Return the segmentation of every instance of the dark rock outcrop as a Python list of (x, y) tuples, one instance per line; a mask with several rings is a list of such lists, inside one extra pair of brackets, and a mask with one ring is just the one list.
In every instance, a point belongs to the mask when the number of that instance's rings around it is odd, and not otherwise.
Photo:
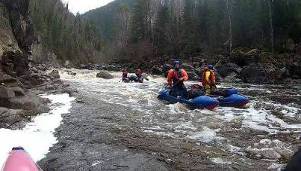
[(257, 83), (259, 84), (267, 82), (267, 76), (265, 71), (264, 66), (258, 63), (252, 63), (249, 65), (244, 67), (241, 72), (240, 75), (240, 77), (244, 82), (249, 83)]
[(57, 83), (58, 76), (59, 76), (57, 72), (53, 72), (52, 76), (45, 75), (46, 66), (41, 66), (39, 65), (35, 67), (30, 65), (29, 57), (31, 54), (31, 47), (34, 41), (33, 25), (29, 16), (29, 0), (0, 0), (0, 80), (0, 128), (21, 128), (29, 120), (31, 116), (46, 112), (49, 110), (47, 106), (48, 101), (39, 97), (33, 90), (27, 90), (46, 83), (51, 85), (53, 82)]
[(9, 51), (5, 51), (2, 57), (1, 64), (4, 72), (8, 73), (9, 75), (16, 76), (21, 76), (27, 74), (29, 68), (28, 63), (29, 65), (28, 58), (25, 54), (20, 52), (20, 51), (15, 52)]
[(3, 0), (3, 2), (6, 6), (8, 10), (9, 14), (9, 17), (12, 30), (20, 48), (25, 53), (30, 53), (31, 51), (31, 46), (35, 40), (33, 28), (33, 25), (29, 15), (29, 4), (30, 0)]
[(237, 64), (233, 63), (222, 63), (216, 66), (215, 67), (220, 75), (223, 77), (226, 77), (233, 73), (239, 74), (241, 71), (242, 70)]

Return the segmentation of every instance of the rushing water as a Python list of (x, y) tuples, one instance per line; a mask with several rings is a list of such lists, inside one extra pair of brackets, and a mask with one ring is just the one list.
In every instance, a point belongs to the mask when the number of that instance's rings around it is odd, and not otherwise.
[[(300, 101), (301, 97), (300, 86), (288, 87), (272, 85), (268, 86), (241, 84), (222, 84), (218, 87), (234, 87), (239, 89), (241, 93), (250, 97), (251, 102), (248, 108), (243, 109), (219, 107), (215, 111), (203, 110), (190, 110), (181, 104), (165, 104), (157, 99), (158, 93), (165, 83), (165, 79), (160, 77), (151, 77), (150, 80), (142, 84), (136, 83), (122, 83), (120, 77), (121, 73), (112, 73), (115, 78), (110, 80), (96, 78), (97, 71), (79, 70), (72, 69), (76, 76), (69, 75), (67, 70), (62, 70), (61, 75), (63, 80), (67, 81), (76, 86), (78, 90), (90, 96), (94, 96), (107, 103), (113, 104), (117, 107), (120, 105), (137, 112), (128, 118), (123, 118), (134, 120), (136, 124), (135, 127), (146, 134), (155, 135), (159, 137), (195, 141), (197, 145), (206, 145), (223, 151), (227, 156), (218, 156), (211, 155), (210, 160), (215, 163), (223, 165), (230, 165), (235, 162), (242, 156), (246, 156), (247, 149), (255, 149), (260, 150), (259, 145), (267, 142), (269, 144), (281, 142), (282, 146), (285, 146), (285, 150), (292, 152), (295, 144), (292, 144), (291, 139), (287, 139), (276, 140), (284, 135), (294, 135), (293, 138), (300, 138), (297, 134), (301, 132)], [(271, 160), (276, 164), (271, 165), (272, 170), (278, 167), (279, 160)], [(192, 84), (195, 82), (189, 82), (186, 84)], [(243, 159), (241, 159), (245, 162), (250, 162)]]

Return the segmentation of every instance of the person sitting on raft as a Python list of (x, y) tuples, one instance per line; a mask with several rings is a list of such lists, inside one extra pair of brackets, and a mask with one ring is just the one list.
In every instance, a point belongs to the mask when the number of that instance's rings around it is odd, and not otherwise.
[(128, 72), (127, 69), (123, 69), (122, 72), (122, 81), (127, 83), (131, 81), (130, 80), (128, 76)]
[(129, 81), (137, 82), (142, 83), (143, 83), (144, 79), (142, 70), (140, 69), (136, 69), (135, 73), (136, 74), (129, 77)]
[(202, 74), (202, 84), (204, 88), (205, 92), (206, 95), (210, 95), (215, 91), (216, 87), (216, 78), (214, 68), (212, 65), (208, 65), (208, 66), (204, 68), (204, 70)]
[(142, 70), (141, 69), (137, 69), (135, 73), (137, 78), (137, 82), (142, 83), (143, 83), (144, 79)]
[(167, 77), (168, 87), (171, 88), (170, 95), (176, 97), (188, 98), (188, 93), (186, 88), (183, 82), (188, 80), (188, 76), (187, 72), (183, 69), (181, 67), (181, 62), (179, 61), (175, 61), (174, 64), (174, 69), (170, 69)]

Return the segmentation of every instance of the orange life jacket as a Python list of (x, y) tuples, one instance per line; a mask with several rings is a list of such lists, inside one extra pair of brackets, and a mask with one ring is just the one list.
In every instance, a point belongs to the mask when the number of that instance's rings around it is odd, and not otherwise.
[(187, 72), (183, 69), (181, 69), (178, 71), (171, 69), (171, 71), (170, 69), (168, 73), (167, 80), (168, 84), (171, 86), (176, 83), (178, 83), (179, 79), (181, 78), (185, 79), (182, 81), (187, 81), (189, 78)]

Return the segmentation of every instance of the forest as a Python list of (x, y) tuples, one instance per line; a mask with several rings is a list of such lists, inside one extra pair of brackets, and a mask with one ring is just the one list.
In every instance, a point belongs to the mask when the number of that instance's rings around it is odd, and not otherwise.
[(64, 4), (59, 0), (30, 0), (30, 13), (34, 27), (36, 35), (37, 43), (41, 43), (47, 50), (52, 52), (56, 55), (61, 64), (67, 60), (75, 64), (94, 62), (99, 62), (102, 58), (101, 48), (102, 45), (101, 40), (99, 35), (96, 31), (96, 27), (90, 22), (83, 20), (79, 14), (75, 15), (68, 11), (68, 4)]
[(232, 52), (237, 48), (252, 49), (257, 49), (274, 54), (285, 53), (293, 53), (300, 48), (301, 28), (301, 2), (297, 0), (134, 0), (119, 0), (99, 9), (93, 10), (83, 15), (83, 17), (88, 19), (95, 24), (98, 31), (102, 35), (106, 48), (105, 52), (107, 57), (111, 57), (116, 60), (128, 60), (143, 61), (147, 59), (161, 58), (163, 56), (168, 56), (186, 59), (196, 56), (200, 56), (204, 54), (221, 54), (227, 56), (231, 56)]

